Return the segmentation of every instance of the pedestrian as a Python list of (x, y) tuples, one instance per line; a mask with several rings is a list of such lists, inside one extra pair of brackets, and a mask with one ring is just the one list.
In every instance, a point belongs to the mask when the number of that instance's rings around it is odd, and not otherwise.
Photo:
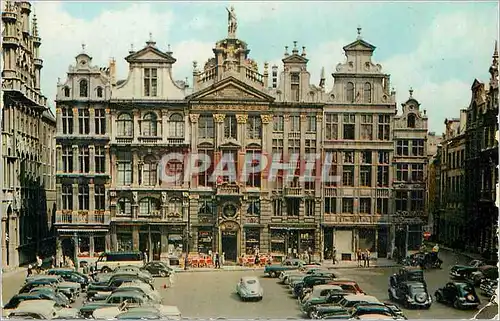
[(33, 272), (32, 273), (32, 268), (33, 268), (31, 264), (29, 264), (27, 270), (27, 277), (30, 277), (31, 276)]
[(260, 259), (258, 253), (255, 254), (254, 264), (255, 266), (259, 266), (260, 262)]
[(366, 259), (366, 252), (364, 251), (359, 250), (361, 251), (361, 258), (363, 262), (363, 267), (366, 267), (366, 262), (367, 264)]
[(52, 255), (51, 258), (51, 268), (55, 268), (56, 266), (56, 260), (54, 255)]
[(146, 249), (144, 252), (143, 256), (144, 258), (144, 264), (148, 263), (148, 253), (147, 255), (148, 250)]
[(371, 253), (369, 249), (366, 249), (366, 253), (365, 255), (367, 266), (370, 267), (370, 257)]
[(43, 262), (39, 255), (37, 255), (36, 258), (36, 267), (37, 273), (40, 273), (42, 269), (42, 266)]
[(220, 268), (220, 257), (218, 252), (215, 252), (215, 266), (216, 270), (218, 268)]
[(337, 254), (336, 251), (335, 245), (332, 250), (332, 256), (333, 264), (335, 265), (337, 262), (336, 255)]
[(224, 251), (221, 255), (220, 260), (220, 267), (224, 266), (225, 262), (225, 253)]
[(361, 267), (362, 256), (362, 252), (361, 249), (358, 249), (357, 251), (357, 255), (358, 267)]

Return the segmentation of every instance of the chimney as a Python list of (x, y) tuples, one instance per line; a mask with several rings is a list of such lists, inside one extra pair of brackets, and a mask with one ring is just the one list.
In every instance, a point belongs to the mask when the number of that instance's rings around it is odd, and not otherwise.
[(112, 86), (116, 85), (116, 62), (114, 58), (111, 58), (109, 63), (109, 67), (110, 81)]
[(461, 128), (465, 129), (467, 120), (467, 110), (465, 109), (461, 109), (460, 112), (460, 128), (463, 129)]
[(274, 65), (272, 67), (272, 88), (277, 88), (277, 84), (278, 70), (278, 66)]

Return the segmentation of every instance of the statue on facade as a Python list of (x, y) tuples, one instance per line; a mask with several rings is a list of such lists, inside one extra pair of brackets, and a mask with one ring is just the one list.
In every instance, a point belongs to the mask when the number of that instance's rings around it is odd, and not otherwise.
[(133, 200), (134, 204), (137, 204), (138, 202), (138, 193), (136, 192), (132, 192)]
[(166, 204), (167, 202), (167, 193), (165, 192), (161, 192), (161, 200), (163, 204)]
[(228, 33), (229, 37), (234, 37), (236, 33), (237, 27), (237, 20), (233, 5), (232, 7), (231, 5), (230, 9), (226, 7), (226, 9), (228, 13)]

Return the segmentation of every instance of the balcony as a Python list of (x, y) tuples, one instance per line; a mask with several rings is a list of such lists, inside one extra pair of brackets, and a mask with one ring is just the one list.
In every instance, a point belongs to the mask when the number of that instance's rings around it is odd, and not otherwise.
[(324, 190), (324, 197), (336, 197), (337, 195), (337, 188), (335, 187), (325, 187)]
[(116, 137), (115, 140), (116, 143), (119, 144), (132, 144), (133, 140), (133, 138), (131, 137)]
[(141, 143), (148, 144), (157, 144), (161, 142), (161, 137), (155, 136), (143, 136), (138, 138)]
[(217, 186), (217, 195), (226, 196), (240, 195), (240, 188), (238, 185), (234, 184), (222, 184), (224, 185)]
[(389, 188), (377, 188), (376, 193), (376, 197), (379, 198), (389, 198), (390, 196), (390, 192)]
[(324, 213), (324, 223), (330, 224), (343, 225), (371, 225), (380, 223), (381, 217), (380, 215), (364, 214), (334, 214)]
[(285, 197), (303, 197), (303, 191), (301, 187), (286, 187), (284, 191), (285, 191)]
[(291, 132), (288, 134), (288, 138), (293, 139), (300, 139), (301, 137), (301, 133), (299, 132)]
[(105, 225), (109, 224), (110, 220), (110, 215), (103, 211), (78, 211), (64, 210), (62, 211), (57, 211), (56, 216), (56, 224), (101, 224)]
[(177, 146), (178, 145), (182, 145), (186, 144), (185, 140), (182, 136), (182, 138), (177, 138), (171, 137), (167, 139), (168, 144), (171, 145)]

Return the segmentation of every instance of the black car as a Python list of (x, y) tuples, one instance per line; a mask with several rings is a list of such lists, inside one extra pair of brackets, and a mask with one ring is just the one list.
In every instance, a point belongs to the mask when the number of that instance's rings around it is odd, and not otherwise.
[(323, 304), (314, 306), (311, 310), (311, 319), (350, 319), (350, 314), (347, 308), (334, 304)]
[(436, 301), (441, 303), (448, 304), (452, 304), (456, 309), (476, 308), (480, 305), (480, 301), (475, 291), (474, 287), (470, 284), (466, 282), (448, 282), (443, 288), (439, 288), (435, 293)]
[(431, 295), (429, 294), (426, 286), (424, 283), (417, 281), (412, 281), (396, 283), (394, 278), (390, 278), (391, 283), (388, 292), (390, 300), (399, 302), (403, 304), (407, 308), (416, 307), (425, 308), (427, 309), (431, 307), (432, 301)]
[(469, 282), (475, 285), (476, 286), (480, 285), (483, 280), (496, 280), (499, 278), (498, 267), (495, 265), (486, 265), (479, 267), (477, 271), (471, 273), (466, 279)]
[(455, 265), (451, 267), (450, 272), (450, 276), (451, 278), (460, 280), (465, 279), (472, 273), (477, 271), (479, 267), (486, 265), (483, 261), (479, 260), (472, 260), (466, 265)]
[(147, 284), (150, 284), (143, 281), (134, 276), (124, 276), (120, 277), (112, 278), (105, 284), (99, 283), (92, 283), (88, 286), (87, 293), (87, 300), (91, 301), (97, 292), (111, 292), (123, 284), (123, 283), (128, 282), (141, 281)]
[(148, 271), (151, 275), (155, 276), (166, 277), (170, 276), (173, 270), (163, 262), (159, 261), (152, 261), (147, 263), (146, 263), (142, 269)]
[(68, 306), (67, 302), (61, 299), (53, 293), (47, 292), (35, 292), (31, 293), (26, 293), (18, 294), (12, 297), (9, 301), (2, 309), (15, 309), (22, 301), (35, 300), (48, 300), (55, 301), (58, 306), (64, 307)]
[(305, 289), (309, 289), (314, 287), (316, 285), (325, 284), (329, 281), (333, 280), (333, 277), (329, 275), (312, 275), (305, 277), (303, 281), (299, 283), (294, 287), (294, 291), (293, 293), (295, 297), (302, 299), (303, 297), (306, 293)]
[(80, 283), (82, 287), (82, 289), (86, 288), (90, 282), (90, 278), (86, 275), (82, 273), (76, 271), (72, 269), (64, 268), (56, 268), (54, 269), (49, 269), (47, 272), (48, 275), (56, 275), (60, 276), (66, 281), (78, 283)]

